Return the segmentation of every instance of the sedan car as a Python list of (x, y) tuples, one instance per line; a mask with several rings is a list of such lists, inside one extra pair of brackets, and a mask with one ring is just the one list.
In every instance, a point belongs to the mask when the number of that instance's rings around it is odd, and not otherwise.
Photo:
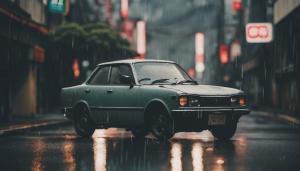
[(132, 131), (134, 137), (142, 137), (151, 132), (157, 139), (169, 139), (174, 133), (179, 132), (210, 130), (214, 136), (221, 140), (226, 140), (231, 138), (234, 134), (236, 130), (238, 121), (241, 116), (249, 113), (246, 102), (247, 102), (245, 94), (241, 90), (217, 86), (204, 85), (200, 85), (188, 76), (184, 70), (177, 64), (171, 61), (155, 60), (143, 60), (134, 59), (130, 60), (123, 60), (99, 64), (88, 79), (80, 85), (71, 87), (63, 88), (61, 93), (62, 101), (62, 108), (65, 115), (74, 121), (75, 130), (79, 136), (88, 137), (92, 135), (95, 129), (114, 127), (125, 128)]

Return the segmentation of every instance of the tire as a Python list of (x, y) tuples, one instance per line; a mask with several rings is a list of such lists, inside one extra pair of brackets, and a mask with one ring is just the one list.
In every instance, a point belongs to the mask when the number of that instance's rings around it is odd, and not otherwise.
[(144, 138), (147, 134), (148, 133), (145, 129), (141, 128), (137, 128), (132, 130), (131, 131), (135, 138)]
[(150, 130), (155, 137), (159, 140), (167, 140), (171, 138), (174, 134), (173, 127), (172, 123), (173, 123), (166, 110), (164, 109), (156, 109), (149, 115), (153, 115), (150, 118), (150, 125), (149, 123)]
[(237, 123), (236, 122), (234, 123), (228, 124), (224, 126), (218, 126), (211, 128), (211, 131), (214, 137), (215, 137), (219, 140), (222, 141), (226, 141), (230, 140), (230, 139), (235, 133), (237, 127)]
[(78, 107), (75, 112), (74, 125), (75, 130), (78, 136), (79, 135), (81, 137), (91, 137), (95, 130), (95, 126), (94, 125), (91, 121), (88, 115), (88, 108), (85, 106), (81, 106), (83, 107)]

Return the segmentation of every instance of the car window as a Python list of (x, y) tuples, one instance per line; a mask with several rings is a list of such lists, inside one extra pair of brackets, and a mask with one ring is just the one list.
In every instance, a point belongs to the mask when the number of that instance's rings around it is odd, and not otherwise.
[(97, 71), (96, 72), (89, 82), (88, 83), (88, 84), (93, 85), (103, 85), (107, 84), (108, 80), (108, 78), (109, 66), (107, 66), (102, 68), (101, 68)]
[(110, 79), (110, 84), (115, 85), (124, 85), (127, 83), (122, 82), (121, 77), (123, 75), (127, 75), (133, 77), (131, 70), (129, 65), (114, 65), (116, 66), (112, 66), (111, 74)]
[(175, 64), (173, 63), (167, 63), (149, 62), (139, 62), (141, 63), (136, 63), (134, 64), (135, 70), (137, 74), (137, 79), (143, 84), (148, 84), (152, 82), (153, 80), (164, 79), (169, 79), (165, 82), (168, 83), (174, 83), (178, 81), (185, 80), (191, 80), (183, 70)]

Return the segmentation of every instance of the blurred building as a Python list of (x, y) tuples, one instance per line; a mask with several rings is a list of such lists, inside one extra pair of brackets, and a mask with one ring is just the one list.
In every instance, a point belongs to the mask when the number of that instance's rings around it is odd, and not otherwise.
[(68, 22), (75, 22), (80, 24), (93, 23), (100, 22), (104, 22), (108, 23), (113, 26), (116, 24), (115, 21), (114, 10), (116, 9), (115, 6), (116, 4), (118, 8), (120, 1), (118, 0), (69, 0), (70, 4), (70, 13), (64, 19)]
[(205, 40), (204, 69), (202, 76), (197, 78), (200, 83), (207, 84), (217, 84), (218, 70), (218, 60), (217, 56), (218, 40), (218, 21), (221, 4), (219, 0), (215, 1), (209, 0), (192, 0), (184, 1), (180, 0), (166, 1), (157, 0), (145, 1), (133, 1), (129, 0), (129, 7), (128, 18), (133, 20), (135, 27), (133, 30), (133, 44), (136, 45), (138, 37), (135, 20), (143, 20), (146, 24), (146, 52), (145, 57), (147, 58), (162, 59), (175, 61), (181, 65), (186, 71), (195, 69), (195, 34), (199, 32), (204, 33)]
[[(244, 47), (242, 56), (243, 82), (243, 87), (247, 93), (251, 103), (255, 106), (260, 105), (268, 105), (268, 101), (267, 98), (269, 97), (268, 92), (269, 88), (267, 88), (267, 79), (269, 78), (266, 74), (268, 70), (268, 59), (272, 58), (272, 43), (255, 43), (251, 44), (246, 42), (245, 37), (245, 32), (243, 35), (243, 47)], [(268, 4), (267, 0), (251, 0), (247, 3), (243, 3), (244, 7), (243, 13), (245, 17), (242, 22), (242, 28), (248, 23), (272, 22), (272, 13), (267, 13), (268, 8), (272, 8), (272, 4)]]
[[(59, 107), (60, 92), (62, 87), (77, 85), (83, 82), (94, 68), (96, 63), (109, 60), (113, 60), (113, 58), (108, 58), (109, 55), (100, 56), (88, 54), (80, 54), (80, 50), (76, 50), (76, 41), (73, 41), (71, 49), (65, 45), (49, 43), (46, 53), (49, 57), (45, 61), (46, 77), (47, 75), (46, 86), (46, 109), (52, 110)], [(121, 28), (120, 19), (119, 6), (120, 8), (120, 0), (60, 0), (61, 3), (66, 5), (65, 10), (56, 11), (54, 7), (53, 11), (49, 6), (49, 0), (48, 3), (48, 16), (47, 25), (51, 31), (68, 23), (77, 23), (74, 25), (86, 26), (92, 24), (97, 24), (104, 23), (109, 24), (112, 28), (117, 29)], [(117, 56), (114, 60), (123, 58)], [(69, 49), (66, 51), (60, 50), (62, 49)], [(56, 0), (51, 0), (55, 4)], [(116, 25), (118, 21), (120, 25)]]
[[(32, 116), (37, 113), (43, 113), (57, 110), (59, 106), (60, 91), (63, 86), (71, 86), (65, 83), (79, 84), (86, 76), (90, 70), (83, 66), (90, 65), (84, 60), (77, 60), (82, 58), (75, 51), (73, 55), (60, 54), (59, 50), (54, 46), (48, 36), (48, 31), (56, 28), (66, 23), (73, 22), (82, 25), (92, 23), (104, 22), (109, 24), (116, 29), (122, 29), (122, 24), (120, 14), (120, 0), (22, 0), (0, 0), (0, 52), (1, 57), (0, 66), (0, 120), (8, 120), (13, 116), (19, 115), (22, 116)], [(80, 69), (81, 74), (79, 79), (75, 79), (74, 68)]]
[(241, 61), (242, 57), (241, 48), (244, 37), (243, 28), (244, 27), (243, 18), (244, 13), (243, 2), (238, 0), (224, 0), (223, 8), (220, 12), (219, 21), (219, 32), (218, 45), (219, 47), (217, 55), (219, 64), (219, 68), (221, 71), (218, 75), (219, 84), (229, 87), (237, 88), (241, 89), (242, 77)]
[(300, 0), (288, 0), (289, 2), (285, 0), (277, 0), (274, 4), (274, 16), (273, 20), (275, 29), (274, 37), (275, 36), (273, 49), (274, 47), (274, 54), (272, 62), (272, 74), (275, 76), (271, 76), (272, 90), (274, 92), (272, 98), (272, 104), (280, 106), (284, 110), (295, 112), (295, 111), (300, 112), (300, 76), (299, 78), (300, 70), (300, 28)]
[(45, 26), (47, 18), (46, 13), (46, 1), (40, 0), (0, 0), (0, 53), (1, 57), (0, 66), (0, 83), (1, 87), (0, 91), (0, 120), (8, 120), (10, 116), (15, 115), (29, 116), (38, 112), (40, 99), (44, 98), (43, 95), (43, 70), (43, 63), (45, 59), (44, 41), (48, 31)]
[(246, 3), (244, 14), (245, 14), (244, 24), (254, 22), (268, 22), (273, 23), (274, 35), (274, 42), (261, 44), (249, 44), (245, 43), (246, 47), (243, 52), (243, 63), (242, 67), (244, 72), (243, 77), (244, 87), (254, 105), (263, 106), (269, 106), (283, 111), (294, 112), (299, 111), (300, 85), (299, 76), (299, 63), (300, 49), (298, 48), (300, 45), (300, 0), (251, 0)]

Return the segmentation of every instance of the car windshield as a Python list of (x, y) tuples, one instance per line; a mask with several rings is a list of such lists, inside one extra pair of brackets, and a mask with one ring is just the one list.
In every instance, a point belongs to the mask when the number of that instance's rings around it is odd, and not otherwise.
[(184, 83), (182, 82), (189, 83), (193, 83), (193, 80), (186, 74), (184, 70), (175, 64), (174, 63), (154, 62), (142, 62), (140, 63), (135, 63), (134, 66), (137, 75), (137, 79), (140, 84), (171, 84)]

